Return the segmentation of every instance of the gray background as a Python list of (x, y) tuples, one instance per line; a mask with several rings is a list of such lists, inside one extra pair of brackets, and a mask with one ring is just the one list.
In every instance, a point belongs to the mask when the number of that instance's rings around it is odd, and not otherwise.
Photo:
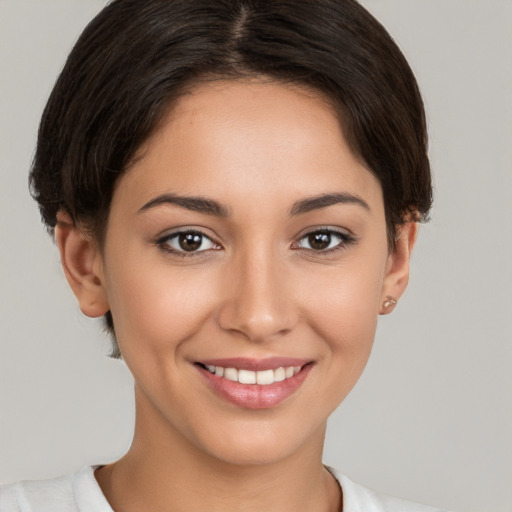
[[(362, 3), (379, 18), (399, 43), (415, 71), (423, 91), (430, 124), (432, 162), (435, 175), (436, 200), (431, 223), (423, 227), (413, 261), (410, 287), (394, 314), (381, 319), (373, 355), (359, 384), (331, 419), (324, 459), (356, 480), (380, 490), (461, 512), (512, 512), (512, 200), (512, 2), (504, 0), (366, 0)], [(130, 444), (133, 422), (132, 381), (123, 363), (105, 358), (109, 343), (97, 324), (81, 315), (61, 273), (57, 251), (39, 222), (38, 212), (27, 192), (27, 173), (43, 104), (74, 40), (89, 19), (104, 5), (104, 0), (0, 0), (0, 482), (49, 477), (76, 470), (85, 464), (107, 462), (121, 456)]]

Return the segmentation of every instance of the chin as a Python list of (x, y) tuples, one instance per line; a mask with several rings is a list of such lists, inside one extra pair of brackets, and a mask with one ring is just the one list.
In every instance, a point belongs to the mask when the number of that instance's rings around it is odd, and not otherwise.
[(274, 464), (287, 459), (303, 450), (307, 451), (309, 446), (322, 445), (325, 433), (325, 424), (311, 432), (303, 429), (298, 430), (286, 425), (277, 425), (271, 421), (248, 423), (220, 429), (203, 437), (199, 442), (199, 449), (217, 460), (227, 464), (239, 466), (250, 466)]
[(210, 454), (218, 460), (230, 465), (243, 466), (256, 466), (261, 465), (274, 464), (286, 459), (297, 451), (296, 447), (280, 443), (271, 443), (269, 442), (255, 443), (249, 440), (249, 442), (240, 440), (240, 442), (235, 441), (229, 446), (224, 446), (215, 451), (211, 450)]

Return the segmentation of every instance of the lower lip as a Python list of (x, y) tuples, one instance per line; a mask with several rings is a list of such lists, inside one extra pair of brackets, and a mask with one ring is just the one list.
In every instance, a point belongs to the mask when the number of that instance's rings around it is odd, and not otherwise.
[(237, 406), (249, 409), (265, 409), (274, 407), (280, 404), (298, 390), (306, 378), (313, 365), (308, 364), (302, 367), (299, 373), (285, 380), (268, 385), (248, 384), (244, 384), (227, 379), (213, 374), (203, 367), (197, 366), (200, 372), (214, 391), (221, 396)]

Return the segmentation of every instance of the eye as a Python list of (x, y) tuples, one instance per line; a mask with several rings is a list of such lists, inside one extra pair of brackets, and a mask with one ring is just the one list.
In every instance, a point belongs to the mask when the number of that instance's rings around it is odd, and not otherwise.
[(159, 247), (169, 252), (185, 256), (189, 253), (190, 255), (214, 249), (218, 249), (220, 247), (201, 231), (188, 230), (171, 234), (161, 238), (156, 242)]
[(298, 241), (296, 245), (298, 248), (310, 250), (318, 252), (327, 252), (341, 248), (355, 242), (354, 238), (348, 234), (330, 229), (322, 229), (310, 232), (305, 235)]

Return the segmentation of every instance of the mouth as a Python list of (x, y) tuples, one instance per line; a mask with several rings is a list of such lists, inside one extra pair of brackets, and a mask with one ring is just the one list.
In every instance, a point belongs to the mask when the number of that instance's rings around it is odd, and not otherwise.
[(263, 409), (277, 406), (299, 389), (313, 366), (313, 361), (302, 360), (291, 358), (273, 358), (262, 360), (255, 360), (240, 358), (231, 359), (215, 360), (194, 363), (211, 388), (219, 395), (230, 402), (240, 407), (251, 409)]

